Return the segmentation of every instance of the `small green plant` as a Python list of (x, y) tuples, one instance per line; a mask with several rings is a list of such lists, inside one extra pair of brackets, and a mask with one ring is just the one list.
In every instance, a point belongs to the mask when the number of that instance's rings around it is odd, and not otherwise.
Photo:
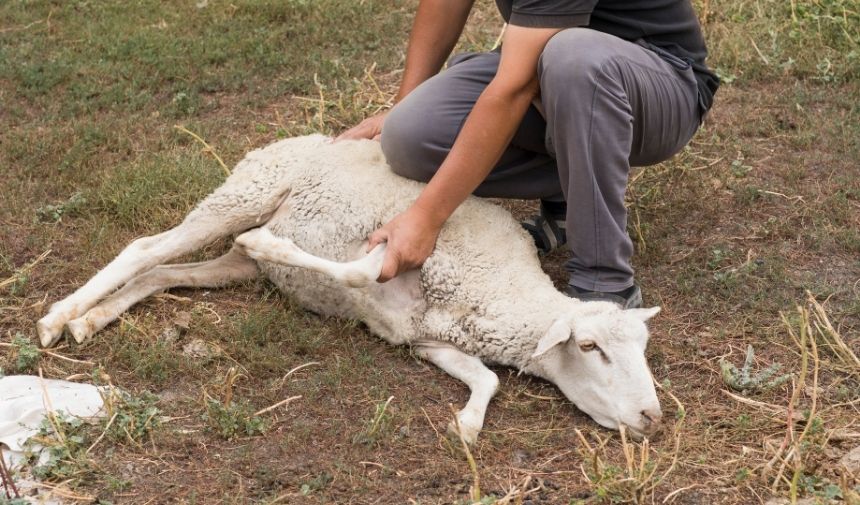
[(708, 268), (711, 270), (717, 270), (728, 257), (731, 252), (721, 248), (716, 248), (711, 250), (711, 255), (707, 263)]
[(842, 490), (838, 485), (834, 484), (827, 479), (816, 475), (801, 474), (799, 481), (799, 487), (806, 495), (822, 499), (829, 503), (834, 500), (843, 498), (843, 494)]
[(30, 450), (35, 459), (34, 448), (41, 446), (41, 451), (47, 454), (47, 458), (41, 456), (40, 461), (32, 470), (34, 476), (41, 480), (51, 481), (80, 480), (87, 474), (93, 471), (94, 467), (87, 453), (87, 444), (89, 425), (79, 418), (59, 411), (44, 418), (39, 427), (37, 434), (27, 441), (26, 445)]
[(0, 495), (0, 505), (29, 505), (31, 502), (25, 498), (7, 498)]
[(14, 347), (14, 353), (15, 359), (13, 373), (19, 373), (31, 371), (36, 369), (40, 360), (41, 356), (38, 346), (18, 332), (13, 338), (12, 343)]
[(736, 421), (736, 428), (743, 430), (749, 429), (752, 425), (752, 417), (748, 414), (744, 413), (737, 416)]
[(211, 398), (206, 398), (206, 412), (203, 416), (204, 421), (208, 422), (209, 428), (224, 439), (229, 440), (240, 435), (252, 436), (262, 434), (268, 429), (268, 424), (262, 417), (255, 415), (253, 410), (246, 402), (230, 402), (225, 404), (218, 400)]
[(781, 367), (781, 363), (774, 363), (758, 373), (752, 373), (752, 368), (754, 361), (754, 350), (752, 345), (748, 345), (744, 364), (740, 370), (727, 360), (723, 359), (720, 360), (720, 366), (723, 380), (730, 388), (744, 393), (751, 392), (761, 392), (769, 390), (779, 386), (786, 382), (791, 378), (791, 374), (786, 374), (775, 377)]
[[(80, 418), (68, 415), (59, 411), (45, 417), (39, 427), (39, 431), (26, 444), (31, 454), (31, 459), (35, 459), (37, 454), (42, 454), (33, 469), (33, 475), (39, 479), (54, 482), (71, 480), (77, 482), (90, 478), (99, 471), (91, 459), (89, 453), (103, 439), (114, 441), (127, 441), (137, 444), (160, 424), (159, 411), (154, 405), (155, 396), (148, 393), (136, 397), (114, 388), (103, 396), (107, 415), (94, 423), (86, 422)], [(109, 482), (120, 482), (110, 476), (105, 476)]]
[(77, 192), (64, 202), (54, 205), (47, 205), (40, 207), (36, 210), (37, 219), (42, 222), (51, 223), (56, 223), (61, 221), (62, 217), (68, 215), (74, 215), (86, 204), (87, 200), (82, 193)]
[(324, 489), (333, 481), (333, 477), (329, 474), (325, 472), (308, 481), (301, 484), (300, 488), (300, 492), (303, 496), (307, 496), (316, 491)]
[(752, 171), (752, 167), (744, 164), (742, 159), (737, 159), (731, 162), (731, 169), (733, 176), (737, 178), (741, 178), (746, 177), (749, 172)]
[(735, 192), (735, 197), (738, 202), (747, 205), (757, 201), (765, 194), (762, 189), (753, 185), (747, 185)]
[(115, 388), (103, 396), (107, 413), (107, 423), (104, 428), (105, 436), (115, 442), (127, 441), (133, 443), (138, 443), (145, 438), (161, 424), (160, 410), (155, 406), (158, 397), (148, 392), (143, 392), (140, 396), (135, 396)]
[(26, 288), (30, 278), (28, 272), (24, 271), (16, 272), (9, 287), (9, 294), (16, 297), (24, 296), (26, 293)]

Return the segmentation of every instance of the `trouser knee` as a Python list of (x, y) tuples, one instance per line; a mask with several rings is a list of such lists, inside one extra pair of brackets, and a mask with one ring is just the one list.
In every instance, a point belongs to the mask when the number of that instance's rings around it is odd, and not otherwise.
[(424, 182), (429, 181), (435, 173), (444, 158), (444, 153), (440, 156), (437, 149), (432, 148), (433, 143), (428, 134), (428, 125), (422, 119), (420, 112), (414, 111), (407, 107), (398, 107), (392, 109), (386, 118), (381, 137), (381, 144), (384, 156), (392, 171), (398, 175), (413, 180)]
[(613, 36), (586, 28), (571, 28), (563, 31), (552, 37), (546, 45), (540, 58), (539, 73), (542, 94), (560, 93), (566, 95), (591, 88), (598, 80), (601, 75), (605, 76), (613, 74), (614, 66), (614, 59), (609, 42), (613, 40)]

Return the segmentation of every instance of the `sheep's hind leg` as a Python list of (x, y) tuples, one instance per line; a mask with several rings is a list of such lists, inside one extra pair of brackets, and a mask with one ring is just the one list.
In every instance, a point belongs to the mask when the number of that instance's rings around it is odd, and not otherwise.
[(68, 329), (77, 342), (81, 343), (116, 319), (133, 305), (155, 293), (174, 287), (214, 288), (256, 277), (259, 272), (255, 261), (234, 248), (226, 254), (214, 260), (196, 263), (165, 265), (158, 266), (135, 277), (127, 283), (119, 290), (90, 310), (83, 316), (68, 322)]
[[(498, 389), (499, 380), (495, 373), (490, 370), (476, 357), (469, 355), (450, 345), (440, 342), (419, 342), (413, 343), (418, 356), (431, 362), (453, 377), (462, 381), (470, 388), (471, 394), (466, 406), (458, 412), (459, 434), (468, 444), (474, 444), (483, 426), (485, 415), (490, 401)], [(448, 431), (456, 435), (456, 426), (452, 420), (448, 427)]]
[(306, 268), (325, 274), (351, 287), (363, 287), (375, 281), (380, 275), (385, 253), (385, 244), (378, 245), (364, 257), (353, 261), (341, 263), (328, 260), (314, 256), (302, 250), (287, 238), (274, 236), (267, 228), (257, 228), (238, 236), (235, 243), (244, 249), (246, 254), (256, 260), (290, 266)]
[[(220, 200), (228, 201), (232, 194), (240, 194), (244, 187), (238, 184), (231, 184), (229, 178), (227, 183), (217, 190), (192, 211), (181, 224), (172, 229), (154, 236), (140, 238), (132, 242), (113, 260), (86, 283), (68, 297), (53, 304), (47, 314), (36, 323), (42, 346), (48, 347), (60, 339), (65, 323), (79, 317), (110, 293), (139, 274), (179, 256), (192, 252), (219, 239), (265, 223), (285, 200), (289, 191), (280, 187), (259, 198), (259, 202), (230, 207)], [(252, 195), (256, 187), (249, 187), (246, 191)]]

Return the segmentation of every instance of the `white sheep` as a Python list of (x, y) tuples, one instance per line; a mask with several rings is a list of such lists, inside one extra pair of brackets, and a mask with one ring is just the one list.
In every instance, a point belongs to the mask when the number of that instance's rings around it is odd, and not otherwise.
[[(173, 286), (216, 287), (264, 274), (307, 309), (321, 314), (362, 320), (371, 331), (394, 345), (408, 344), (421, 356), (467, 384), (472, 394), (458, 416), (464, 438), (473, 443), (482, 427), (487, 407), (498, 386), (498, 378), (485, 364), (505, 365), (554, 382), (569, 400), (601, 425), (615, 429), (625, 424), (635, 436), (651, 435), (658, 428), (661, 411), (644, 354), (649, 334), (644, 323), (660, 308), (623, 310), (608, 302), (579, 302), (560, 293), (542, 270), (532, 241), (507, 211), (488, 202), (471, 197), (449, 218), (438, 239), (435, 250), (421, 269), (408, 272), (384, 284), (374, 282), (381, 269), (385, 244), (366, 254), (367, 235), (405, 209), (418, 195), (423, 185), (395, 176), (387, 167), (377, 141), (347, 141), (332, 143), (321, 135), (286, 139), (246, 155), (223, 185), (203, 201), (177, 227), (160, 234), (135, 240), (114, 260), (72, 295), (54, 304), (37, 325), (42, 345), (49, 346), (57, 341), (66, 325), (77, 342), (83, 342), (141, 299)], [(239, 233), (233, 248), (222, 257), (201, 263), (165, 265), (168, 260), (195, 250), (222, 237)]]

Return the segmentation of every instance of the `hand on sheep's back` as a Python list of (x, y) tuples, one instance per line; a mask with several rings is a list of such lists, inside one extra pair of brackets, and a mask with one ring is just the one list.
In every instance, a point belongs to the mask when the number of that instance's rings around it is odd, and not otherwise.
[(347, 139), (354, 139), (352, 140), (365, 139), (380, 140), (383, 124), (389, 111), (385, 111), (367, 118), (357, 125), (344, 132), (334, 139), (335, 142)]
[(414, 205), (369, 235), (368, 251), (372, 250), (375, 246), (383, 242), (387, 243), (385, 258), (378, 282), (385, 282), (408, 270), (419, 268), (432, 253), (441, 228), (428, 213), (423, 212), (420, 207)]

